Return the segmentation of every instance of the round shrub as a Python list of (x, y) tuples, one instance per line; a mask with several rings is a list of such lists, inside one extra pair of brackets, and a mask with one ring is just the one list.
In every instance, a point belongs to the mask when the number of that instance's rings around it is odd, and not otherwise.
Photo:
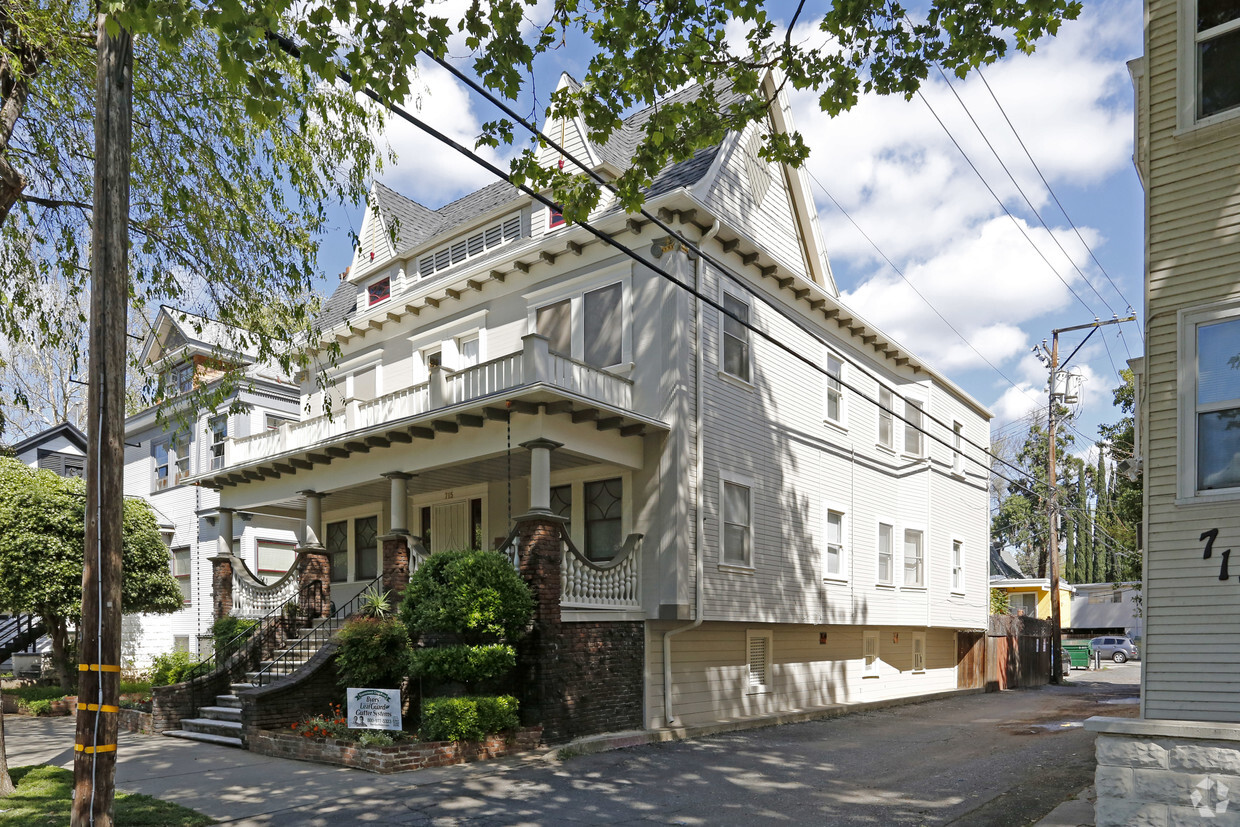
[(399, 688), (408, 667), (408, 661), (411, 650), (408, 632), (403, 624), (395, 618), (354, 618), (346, 623), (336, 636), (337, 648), (335, 661), (340, 683), (345, 687), (366, 688)]
[(534, 602), (527, 585), (505, 555), (494, 551), (444, 551), (430, 556), (411, 577), (400, 610), (401, 619), (407, 624), (411, 638), (435, 633), (456, 635), (465, 644), (513, 642), (523, 637), (533, 616)]
[(163, 686), (182, 682), (186, 673), (197, 663), (188, 652), (181, 651), (162, 654), (154, 657), (151, 678), (151, 686)]

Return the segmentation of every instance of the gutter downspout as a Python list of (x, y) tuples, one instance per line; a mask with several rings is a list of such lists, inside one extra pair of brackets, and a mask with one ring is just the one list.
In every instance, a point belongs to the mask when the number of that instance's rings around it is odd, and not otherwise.
[[(696, 628), (703, 623), (704, 593), (704, 573), (703, 550), (704, 524), (703, 399), (703, 378), (704, 362), (702, 345), (703, 335), (702, 330), (703, 316), (701, 298), (695, 298), (695, 410), (696, 426), (695, 433), (696, 469), (695, 574), (695, 609), (694, 620), (689, 624), (666, 631), (662, 638), (665, 726), (674, 726), (677, 721), (673, 710), (672, 693), (671, 637)], [(702, 289), (704, 259), (699, 253), (695, 268), (695, 288), (700, 297)], [(703, 233), (698, 240), (699, 248), (716, 235), (722, 224), (717, 218), (710, 228)]]

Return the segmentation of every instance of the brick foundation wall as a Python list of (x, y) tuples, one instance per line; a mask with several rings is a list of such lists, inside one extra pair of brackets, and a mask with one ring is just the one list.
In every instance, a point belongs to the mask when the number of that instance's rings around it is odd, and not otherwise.
[(568, 739), (594, 734), (643, 728), (644, 688), (644, 623), (640, 621), (614, 621), (609, 622), (567, 623), (561, 625), (561, 654), (559, 665), (564, 694), (564, 736)]
[[(1094, 742), (1097, 756), (1095, 822), (1100, 827), (1117, 827), (1136, 824), (1160, 827), (1164, 825), (1240, 825), (1240, 742), (1232, 740), (1109, 734), (1101, 731)], [(1228, 802), (1221, 813), (1215, 807), (1224, 801)], [(1192, 801), (1195, 793), (1199, 796), (1198, 802)]]
[(330, 640), (295, 674), (283, 677), (265, 686), (240, 690), (238, 696), (242, 704), (242, 723), (248, 742), (263, 730), (277, 730), (285, 728), (311, 715), (328, 713), (331, 703), (343, 704), (345, 697), (344, 689), (339, 685), (334, 660), (337, 646)]
[(259, 731), (249, 736), (248, 745), (251, 752), (261, 755), (342, 765), (380, 773), (390, 773), (492, 759), (535, 748), (540, 742), (541, 728), (531, 726), (509, 734), (494, 735), (477, 742), (415, 742), (384, 747), (363, 747), (353, 742), (330, 739), (316, 739), (277, 731)]
[[(321, 547), (308, 546), (296, 549), (299, 559), (299, 592), (305, 605), (299, 607), (305, 616), (313, 618), (325, 617), (330, 613), (331, 599), (331, 560), (325, 549)], [(307, 592), (308, 587), (316, 580), (320, 582), (320, 588)]]
[(535, 606), (532, 631), (518, 648), (519, 698), (523, 724), (541, 724), (549, 744), (568, 740), (564, 701), (566, 689), (561, 679), (561, 612), (560, 608), (561, 558), (560, 526), (559, 522), (529, 519), (519, 523), (519, 570), (533, 593)]
[(232, 679), (228, 671), (221, 670), (187, 682), (152, 688), (152, 732), (157, 733), (167, 730), (180, 729), (182, 719), (195, 717), (198, 706), (214, 704), (216, 695), (228, 693)]

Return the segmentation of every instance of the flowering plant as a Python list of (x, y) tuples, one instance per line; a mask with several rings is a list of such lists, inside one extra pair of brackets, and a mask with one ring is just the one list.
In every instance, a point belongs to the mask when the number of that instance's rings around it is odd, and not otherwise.
[(348, 729), (345, 714), (340, 704), (330, 704), (328, 715), (314, 715), (292, 724), (290, 728), (295, 732), (305, 737), (315, 737), (341, 739), (348, 739), (351, 734)]

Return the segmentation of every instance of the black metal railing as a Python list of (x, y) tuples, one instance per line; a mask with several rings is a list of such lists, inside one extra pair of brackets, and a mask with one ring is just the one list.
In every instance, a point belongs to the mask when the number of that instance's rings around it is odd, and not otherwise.
[[(292, 673), (306, 661), (325, 644), (335, 630), (331, 625), (356, 615), (360, 609), (363, 601), (372, 589), (382, 589), (383, 574), (381, 574), (365, 585), (354, 597), (339, 608), (334, 608), (325, 618), (312, 628), (308, 630), (290, 645), (276, 653), (271, 660), (255, 672), (251, 681), (257, 685), (264, 685), (274, 679)], [(294, 662), (298, 666), (284, 671)], [(324, 630), (327, 634), (321, 635)]]
[(11, 655), (26, 649), (31, 649), (35, 643), (45, 632), (45, 627), (41, 618), (32, 614), (18, 614), (0, 620), (0, 662), (8, 660)]
[[(219, 670), (235, 668), (234, 656), (249, 649), (256, 640), (261, 641), (263, 636), (277, 634), (279, 625), (284, 622), (287, 604), (274, 608), (257, 621), (247, 623), (231, 638), (214, 648), (210, 656), (200, 661), (188, 670), (182, 678), (182, 682), (188, 682), (191, 690), (191, 702), (195, 712), (200, 706), (200, 678), (213, 674)], [(326, 594), (321, 580), (314, 580), (302, 585), (296, 596), (299, 614), (306, 611), (306, 607), (327, 605)]]

